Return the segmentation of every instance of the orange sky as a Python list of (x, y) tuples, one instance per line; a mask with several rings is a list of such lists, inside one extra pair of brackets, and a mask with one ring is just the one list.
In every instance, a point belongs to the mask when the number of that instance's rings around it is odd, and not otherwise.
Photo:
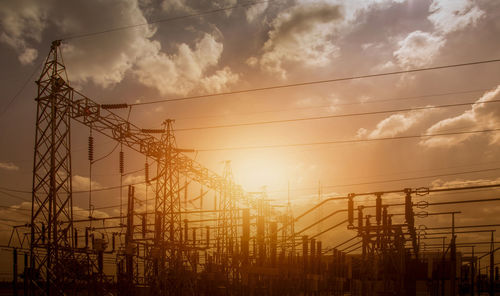
[[(0, 2), (0, 47), (2, 98), (0, 124), (0, 187), (30, 190), (35, 117), (36, 69), (46, 56), (51, 41), (62, 36), (74, 36), (63, 43), (62, 51), (72, 86), (99, 103), (132, 103), (225, 92), (494, 59), (500, 58), (500, 5), (499, 1), (387, 0), (353, 1), (271, 1), (218, 13), (97, 34), (110, 29), (230, 6), (238, 2), (231, 0), (209, 1), (201, 5), (196, 1), (82, 1), (78, 2), (25, 0)], [(491, 183), (499, 180), (499, 133), (493, 132), (425, 139), (420, 138), (352, 143), (253, 149), (206, 151), (210, 149), (372, 139), (376, 138), (495, 129), (500, 127), (500, 104), (480, 102), (498, 100), (500, 71), (497, 63), (478, 65), (407, 74), (260, 91), (133, 107), (129, 119), (142, 128), (159, 128), (166, 118), (176, 119), (175, 129), (315, 117), (462, 103), (479, 102), (475, 105), (281, 123), (176, 132), (178, 147), (200, 150), (190, 156), (221, 175), (226, 160), (231, 160), (235, 180), (248, 191), (266, 190), (277, 205), (286, 201), (288, 183), (297, 212), (317, 202), (318, 182), (322, 185), (323, 197), (346, 193), (415, 187), (445, 186), (462, 182)], [(85, 190), (88, 184), (87, 139), (88, 129), (75, 123), (73, 127), (72, 149), (75, 190)], [(93, 166), (95, 186), (107, 187), (119, 184), (117, 150), (107, 159)], [(126, 149), (126, 172), (143, 168), (145, 157)], [(117, 190), (95, 195), (95, 207), (117, 204), (119, 198)], [(109, 153), (116, 143), (96, 135), (96, 157)], [(3, 194), (3, 206), (19, 205), (23, 200)], [(75, 206), (86, 208), (86, 195), (75, 194)], [(130, 182), (144, 179), (140, 172), (124, 178)], [(116, 214), (115, 209), (102, 211), (109, 215)], [(27, 218), (13, 213), (14, 220)], [(128, 111), (119, 111), (126, 118)], [(463, 219), (475, 219), (473, 214)]]

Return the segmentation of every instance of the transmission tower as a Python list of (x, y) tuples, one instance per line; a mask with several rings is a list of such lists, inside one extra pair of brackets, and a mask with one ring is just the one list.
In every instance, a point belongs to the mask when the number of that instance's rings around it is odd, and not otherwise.
[(221, 188), (219, 198), (219, 205), (217, 235), (218, 255), (221, 261), (222, 265), (226, 269), (225, 272), (231, 280), (237, 279), (237, 260), (234, 260), (237, 250), (237, 225), (238, 214), (235, 197), (236, 189), (234, 184), (230, 161), (226, 161), (222, 177), (225, 181), (221, 184)]
[[(72, 245), (73, 229), (71, 165), (70, 142), (70, 135), (71, 105), (66, 103), (66, 98), (70, 97), (70, 88), (65, 81), (67, 81), (65, 67), (60, 61), (59, 41), (54, 41), (38, 81), (36, 129), (33, 174), (31, 229), (31, 243), (30, 247), (31, 261), (31, 294), (44, 293), (48, 295), (60, 293), (56, 289), (65, 289), (64, 284), (69, 276), (67, 269), (67, 263), (73, 258)], [(40, 278), (36, 279), (34, 274), (39, 274)]]

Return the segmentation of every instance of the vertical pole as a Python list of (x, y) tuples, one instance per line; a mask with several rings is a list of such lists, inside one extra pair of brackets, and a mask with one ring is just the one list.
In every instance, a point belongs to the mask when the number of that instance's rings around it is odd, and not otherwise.
[(313, 274), (315, 273), (315, 269), (316, 263), (315, 265), (316, 249), (316, 241), (315, 239), (311, 239), (310, 242), (310, 257), (309, 259), (310, 265), (309, 269), (311, 274)]
[(208, 226), (206, 226), (206, 247), (209, 248), (210, 246), (210, 227)]
[(242, 231), (241, 250), (243, 259), (242, 261), (243, 265), (247, 265), (249, 261), (249, 251), (250, 229), (250, 209), (243, 209), (242, 214), (243, 224)]
[(450, 275), (450, 281), (451, 287), (450, 291), (451, 295), (455, 295), (456, 293), (456, 264), (456, 250), (455, 223), (455, 214), (456, 213), (452, 212), (452, 234), (450, 250), (450, 261), (451, 266)]
[(188, 241), (188, 230), (189, 232), (188, 223), (188, 219), (184, 219), (184, 240), (185, 244), (183, 245), (187, 245)]
[(270, 223), (270, 230), (271, 234), (270, 245), (270, 249), (271, 265), (272, 267), (276, 267), (277, 247), (277, 222), (274, 221)]
[(470, 292), (471, 296), (474, 296), (475, 282), (474, 284), (475, 278), (475, 261), (476, 261), (474, 253), (474, 246), (472, 246), (471, 263), (470, 269), (471, 271), (471, 277)]
[(303, 277), (304, 289), (303, 291), (305, 295), (307, 291), (307, 284), (308, 264), (308, 237), (309, 236), (306, 235), (302, 236), (302, 246), (303, 266)]
[(491, 231), (491, 235), (490, 254), (490, 262), (489, 266), (490, 272), (490, 296), (494, 296), (495, 292), (495, 284), (494, 277), (495, 279), (494, 270), (494, 250), (495, 252), (494, 245), (494, 233), (495, 232)]
[(187, 209), (188, 193), (188, 184), (186, 179), (184, 187), (184, 205), (185, 209)]
[(440, 270), (441, 276), (441, 295), (444, 296), (445, 294), (445, 239), (443, 236), (442, 243), (442, 261)]
[(18, 295), (17, 279), (18, 277), (18, 261), (17, 250), (15, 247), (13, 250), (13, 283), (13, 295), (16, 296)]
[(265, 259), (265, 246), (264, 242), (265, 238), (265, 222), (264, 217), (263, 215), (259, 215), (257, 219), (257, 233), (258, 255), (258, 263), (261, 267), (264, 263)]
[(23, 296), (29, 295), (28, 294), (28, 286), (29, 278), (28, 259), (28, 253), (24, 253), (24, 272), (23, 270), (24, 276), (23, 285), (24, 291)]
[(98, 269), (99, 275), (103, 276), (103, 250), (99, 250), (98, 253)]
[[(127, 219), (126, 242), (126, 266), (127, 280), (127, 284), (133, 286), (133, 243), (134, 211), (134, 192), (135, 190), (133, 186), (128, 186), (128, 204)], [(133, 294), (132, 289), (128, 292)]]

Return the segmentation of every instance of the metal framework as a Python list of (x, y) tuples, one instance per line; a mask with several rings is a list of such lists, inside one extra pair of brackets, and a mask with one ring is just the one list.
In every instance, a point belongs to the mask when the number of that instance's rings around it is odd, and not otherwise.
[[(414, 206), (442, 205), (454, 202), (413, 204), (411, 196), (459, 189), (407, 189), (387, 192), (353, 193), (345, 197), (326, 199), (294, 218), (289, 200), (285, 212), (280, 215), (273, 210), (265, 192), (255, 194), (253, 198), (247, 198), (241, 187), (234, 182), (230, 164), (226, 162), (222, 176), (214, 173), (183, 154), (186, 150), (177, 148), (172, 120), (166, 120), (160, 136), (151, 135), (152, 131), (139, 128), (111, 111), (114, 107), (127, 107), (126, 104), (100, 105), (73, 89), (69, 84), (59, 48), (61, 41), (54, 41), (38, 81), (37, 110), (33, 176), (32, 213), (30, 226), (30, 266), (25, 266), (25, 288), (29, 295), (75, 295), (84, 289), (90, 295), (238, 295), (343, 295), (346, 291), (353, 295), (415, 295), (416, 288), (409, 284), (428, 274), (420, 270), (425, 261), (419, 255), (420, 240), (416, 232)], [(151, 179), (146, 172), (146, 181), (156, 181), (153, 221), (148, 221), (148, 212), (136, 212), (134, 187), (129, 186), (126, 216), (102, 218), (103, 227), (85, 227), (85, 246), (78, 245), (78, 223), (96, 221), (91, 217), (87, 220), (73, 220), (71, 176), (71, 120), (75, 120), (155, 161), (157, 165), (157, 176)], [(188, 179), (214, 191), (216, 204), (213, 209), (187, 209), (187, 187)], [(335, 210), (296, 233), (295, 222), (327, 202), (335, 199), (347, 199), (347, 209)], [(350, 230), (357, 230), (358, 235), (325, 252), (318, 236), (347, 222)], [(443, 251), (440, 266), (429, 266), (433, 271), (432, 284), (443, 289), (447, 278), (454, 289), (456, 270), (445, 271), (448, 264)], [(347, 219), (315, 235), (298, 237), (306, 230), (338, 214), (347, 212)], [(357, 226), (354, 226), (354, 197), (376, 196), (376, 205), (358, 205)], [(405, 204), (382, 204), (382, 195), (388, 193), (404, 194)], [(106, 257), (117, 265), (116, 280), (108, 278), (103, 270)], [(493, 268), (495, 247), (491, 236), (489, 293), (494, 293)], [(450, 246), (450, 264), (456, 264), (454, 218)], [(121, 230), (111, 235), (112, 250), (106, 251), (110, 239), (98, 231), (112, 228)], [(189, 213), (201, 214), (206, 212), (214, 214), (210, 219), (187, 220)], [(390, 214), (388, 207), (405, 205), (405, 214)], [(104, 226), (105, 219), (125, 220), (126, 224)], [(391, 216), (404, 215), (404, 223), (393, 223)], [(115, 238), (125, 235), (125, 243), (115, 247)], [(17, 248), (14, 252), (14, 274), (17, 274)], [(361, 240), (341, 249), (337, 248), (355, 239)], [(346, 255), (361, 248), (361, 255)], [(499, 200), (489, 199), (460, 202), (481, 202)], [(479, 185), (459, 190), (480, 189)], [(490, 225), (476, 225), (471, 227), (494, 227)], [(197, 197), (202, 203), (205, 192)], [(181, 203), (181, 191), (184, 196), (184, 208)], [(374, 214), (363, 209), (375, 208)], [(187, 180), (181, 187), (181, 177)], [(496, 184), (482, 187), (500, 187)]]
[(31, 267), (34, 272), (30, 276), (32, 280), (32, 290), (51, 294), (54, 289), (63, 288), (63, 284), (67, 283), (67, 278), (71, 278), (67, 265), (75, 256), (71, 250), (73, 246), (73, 228), (71, 168), (70, 137), (71, 104), (67, 104), (67, 100), (71, 100), (71, 89), (65, 82), (66, 75), (64, 66), (60, 61), (59, 41), (54, 41), (38, 81), (37, 110), (33, 176), (31, 227)]
[[(166, 120), (164, 129), (160, 138), (151, 135), (148, 130), (141, 129), (110, 111), (114, 105), (100, 105), (72, 88), (68, 82), (59, 47), (61, 42), (57, 40), (52, 43), (51, 49), (38, 81), (37, 113), (33, 185), (33, 204), (31, 223), (31, 268), (33, 273), (31, 281), (38, 293), (53, 294), (52, 289), (68, 290), (61, 283), (68, 283), (65, 276), (69, 274), (66, 263), (71, 260), (85, 262), (90, 266), (90, 274), (97, 273), (98, 266), (88, 262), (94, 260), (95, 254), (86, 251), (79, 255), (74, 252), (71, 182), (70, 121), (75, 120), (106, 136), (111, 138), (130, 148), (151, 158), (157, 162), (157, 168), (155, 206), (155, 226), (153, 244), (143, 246), (149, 260), (145, 272), (153, 289), (176, 291), (178, 284), (189, 287), (189, 283), (180, 283), (178, 272), (182, 268), (190, 252), (183, 243), (179, 180), (181, 175), (227, 197), (230, 202), (229, 206), (234, 206), (234, 198), (243, 198), (243, 191), (230, 178), (219, 176), (183, 154), (183, 150), (176, 147), (173, 131), (173, 120)], [(236, 235), (235, 226), (230, 226), (228, 236)], [(231, 208), (227, 213), (234, 214)]]

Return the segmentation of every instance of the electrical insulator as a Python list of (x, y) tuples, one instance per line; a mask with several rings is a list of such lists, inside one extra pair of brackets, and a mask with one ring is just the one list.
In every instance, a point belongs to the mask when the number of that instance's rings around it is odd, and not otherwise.
[(121, 151), (119, 153), (119, 164), (120, 174), (124, 175), (124, 153), (125, 152)]
[(88, 160), (92, 162), (94, 158), (94, 140), (92, 136), (89, 136), (88, 139)]
[(353, 198), (351, 197), (349, 197), (348, 202), (348, 222), (349, 226), (352, 226), (354, 221), (354, 205)]
[(149, 184), (150, 183), (149, 180), (149, 165), (147, 161), (145, 164), (145, 182)]
[(119, 104), (101, 104), (101, 108), (104, 109), (121, 109), (128, 108), (128, 105), (126, 103), (123, 103)]
[(379, 194), (377, 194), (376, 203), (376, 219), (377, 225), (380, 225), (382, 218), (382, 202), (381, 195)]

